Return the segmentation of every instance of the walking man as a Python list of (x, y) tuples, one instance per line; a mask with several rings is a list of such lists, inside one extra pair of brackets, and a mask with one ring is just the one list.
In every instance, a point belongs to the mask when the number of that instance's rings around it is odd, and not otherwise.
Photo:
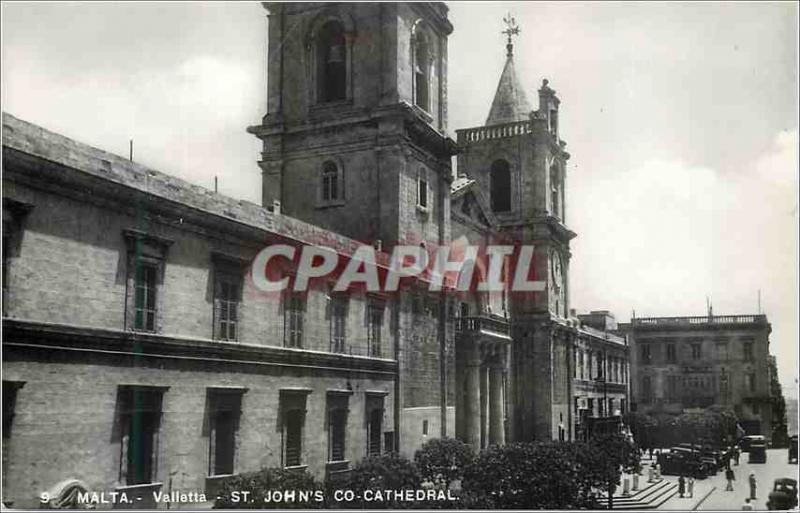
[(678, 490), (680, 498), (684, 498), (685, 488), (685, 479), (683, 475), (681, 474), (678, 481)]
[(691, 475), (690, 475), (687, 482), (688, 486), (688, 494), (690, 498), (693, 498), (693, 492), (695, 480), (693, 476)]
[(740, 450), (738, 446), (737, 445), (734, 449), (734, 457), (735, 465), (739, 465), (740, 454)]
[(751, 472), (749, 476), (750, 494), (750, 499), (754, 501), (757, 497), (756, 496), (756, 490), (757, 484), (756, 479), (753, 472)]
[(735, 479), (734, 471), (730, 468), (728, 468), (725, 473), (725, 477), (727, 481), (726, 491), (733, 491), (733, 483)]

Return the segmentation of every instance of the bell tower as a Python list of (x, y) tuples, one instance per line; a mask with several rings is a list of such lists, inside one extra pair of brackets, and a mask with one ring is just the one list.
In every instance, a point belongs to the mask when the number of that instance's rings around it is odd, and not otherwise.
[(481, 184), (490, 197), (491, 208), (503, 232), (517, 243), (534, 246), (534, 272), (537, 280), (546, 282), (545, 291), (523, 294), (511, 293), (512, 354), (509, 382), (509, 435), (512, 440), (521, 441), (556, 438), (560, 424), (567, 425), (571, 414), (569, 362), (569, 309), (568, 276), (570, 254), (569, 242), (577, 235), (566, 226), (565, 189), (567, 153), (566, 144), (560, 137), (559, 116), (560, 101), (546, 79), (538, 91), (538, 108), (533, 110), (515, 71), (513, 38), (521, 32), (513, 17), (506, 16), (504, 33), (507, 37), (505, 63), (485, 125), (457, 131), (459, 149), (458, 170)]
[(247, 128), (264, 143), (261, 157), (263, 205), (268, 208), (278, 205), (283, 213), (367, 243), (381, 241), (384, 249), (404, 241), (441, 243), (449, 239), (449, 185), (452, 180), (450, 159), (457, 149), (453, 140), (447, 137), (447, 39), (452, 30), (444, 3), (424, 2), (420, 3), (263, 3), (268, 12), (268, 110), (260, 125)]

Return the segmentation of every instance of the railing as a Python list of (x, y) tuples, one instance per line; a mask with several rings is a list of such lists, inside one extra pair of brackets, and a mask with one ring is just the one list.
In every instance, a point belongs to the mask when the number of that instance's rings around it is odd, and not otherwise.
[(703, 316), (681, 317), (664, 317), (634, 318), (631, 322), (635, 325), (644, 325), (648, 326), (655, 325), (690, 325), (713, 324), (743, 324), (766, 323), (766, 315), (728, 315), (726, 316)]
[(466, 142), (477, 142), (485, 140), (505, 138), (532, 133), (532, 127), (530, 121), (520, 121), (506, 124), (457, 130), (457, 138), (459, 143)]
[(456, 331), (461, 332), (483, 332), (496, 333), (505, 336), (510, 336), (510, 327), (508, 322), (501, 318), (486, 316), (471, 316), (469, 317), (461, 317), (456, 320)]

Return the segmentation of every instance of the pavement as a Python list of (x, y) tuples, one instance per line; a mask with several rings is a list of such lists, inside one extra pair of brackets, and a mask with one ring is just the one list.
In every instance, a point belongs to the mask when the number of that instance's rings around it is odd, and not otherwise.
[[(748, 479), (750, 472), (755, 474), (757, 485), (756, 501), (752, 501), (755, 510), (767, 510), (766, 501), (776, 478), (787, 477), (798, 479), (798, 464), (788, 464), (788, 449), (768, 449), (767, 454), (767, 462), (762, 464), (748, 463), (748, 453), (742, 453), (739, 465), (732, 465), (735, 474), (734, 491), (725, 491), (727, 482), (723, 471), (702, 480), (695, 480), (693, 497), (675, 495), (657, 509), (662, 510), (711, 510), (715, 511), (740, 510), (750, 493)], [(679, 476), (662, 476), (668, 480), (677, 483)], [(643, 460), (645, 481), (649, 460)]]

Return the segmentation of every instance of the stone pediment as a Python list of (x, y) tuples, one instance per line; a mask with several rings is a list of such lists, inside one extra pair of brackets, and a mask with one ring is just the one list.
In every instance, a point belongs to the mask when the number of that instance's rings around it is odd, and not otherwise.
[(458, 220), (467, 220), (480, 226), (485, 229), (497, 229), (499, 224), (496, 217), (489, 207), (488, 199), (476, 181), (461, 177), (453, 183), (451, 191), (451, 215)]

